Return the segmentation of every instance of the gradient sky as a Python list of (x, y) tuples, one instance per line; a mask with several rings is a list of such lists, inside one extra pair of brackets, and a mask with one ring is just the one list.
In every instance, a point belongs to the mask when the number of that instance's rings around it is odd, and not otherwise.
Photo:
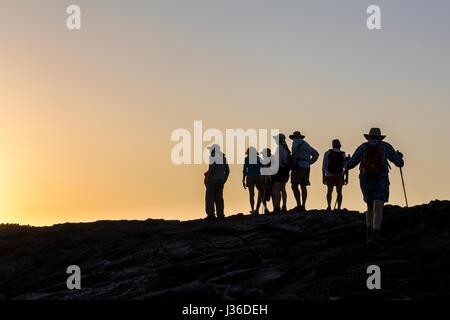
[[(204, 217), (204, 188), (202, 181), (206, 165), (176, 166), (170, 160), (172, 130), (179, 128), (193, 129), (193, 120), (202, 120), (205, 128), (277, 128), (287, 134), (299, 129), (322, 155), (312, 169), (308, 208), (325, 208), (325, 188), (321, 182), (321, 161), (333, 138), (340, 138), (345, 152), (352, 153), (363, 140), (362, 134), (374, 126), (381, 127), (389, 142), (404, 153), (406, 162), (404, 171), (410, 204), (420, 204), (435, 199), (449, 199), (450, 116), (450, 1), (330, 1), (221, 1), (207, 0), (185, 1), (43, 0), (39, 1), (1, 0), (0, 5), (0, 221), (36, 225), (105, 219), (136, 219), (159, 218), (184, 220)], [(241, 187), (241, 167), (234, 164), (225, 192), (226, 214), (248, 211), (247, 193)], [(344, 188), (344, 207), (360, 210), (364, 208), (356, 171), (351, 171), (349, 186)], [(82, 8), (82, 31), (66, 30), (66, 7), (76, 3)], [(366, 7), (377, 3), (382, 9), (382, 30), (370, 31), (366, 28)], [(398, 168), (391, 172), (391, 203), (403, 205), (404, 201)], [(288, 189), (288, 207), (294, 207), (292, 192)]]

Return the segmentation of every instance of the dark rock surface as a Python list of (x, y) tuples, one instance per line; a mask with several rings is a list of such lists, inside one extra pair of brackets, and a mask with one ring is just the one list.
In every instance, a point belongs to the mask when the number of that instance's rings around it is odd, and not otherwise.
[[(386, 206), (383, 234), (385, 250), (381, 252), (369, 252), (364, 245), (365, 231), (363, 214), (349, 211), (334, 212), (314, 211), (253, 217), (241, 215), (230, 216), (223, 221), (209, 221), (199, 220), (183, 222), (158, 220), (136, 221), (101, 221), (83, 224), (65, 224), (39, 228), (34, 227), (0, 226), (0, 299), (215, 299), (347, 299), (428, 299), (450, 297), (450, 201), (434, 201), (429, 204), (406, 209), (392, 206)], [(369, 291), (366, 287), (366, 267), (373, 264), (380, 266), (382, 274), (382, 290)], [(67, 267), (72, 264), (80, 266), (82, 274), (82, 290), (70, 290), (66, 289)]]

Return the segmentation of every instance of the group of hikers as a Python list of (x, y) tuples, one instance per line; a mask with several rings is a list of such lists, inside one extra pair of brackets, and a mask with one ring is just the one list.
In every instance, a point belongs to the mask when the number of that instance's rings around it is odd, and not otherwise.
[[(404, 164), (402, 152), (397, 151), (388, 143), (383, 141), (385, 137), (379, 128), (372, 128), (368, 134), (363, 134), (367, 141), (359, 146), (351, 157), (341, 150), (341, 142), (337, 139), (332, 140), (332, 147), (324, 154), (322, 166), (322, 176), (323, 184), (327, 186), (327, 210), (331, 212), (332, 194), (335, 187), (337, 195), (335, 206), (340, 210), (343, 198), (342, 189), (348, 182), (348, 171), (359, 165), (360, 172), (359, 177), (362, 194), (367, 205), (366, 218), (366, 243), (380, 246), (380, 232), (382, 223), (384, 203), (389, 200), (389, 180), (388, 175), (390, 167), (388, 160), (401, 168)], [(248, 147), (243, 168), (243, 187), (249, 191), (251, 214), (258, 215), (261, 204), (264, 208), (264, 214), (270, 214), (267, 204), (272, 198), (273, 213), (280, 213), (287, 212), (287, 199), (286, 184), (291, 178), (291, 186), (296, 202), (296, 207), (289, 211), (306, 211), (307, 188), (310, 184), (310, 167), (319, 159), (319, 153), (307, 142), (301, 132), (296, 131), (288, 137), (293, 141), (290, 150), (284, 134), (279, 134), (273, 137), (278, 145), (274, 154), (267, 148), (262, 151), (261, 158), (255, 147)], [(216, 143), (209, 147), (210, 153), (210, 162), (208, 171), (205, 175), (206, 195), (206, 207), (207, 219), (224, 219), (224, 210), (223, 189), (229, 175), (230, 171), (226, 158)], [(274, 159), (278, 159), (278, 170), (273, 174), (262, 174), (261, 169), (269, 167)], [(255, 188), (258, 193), (255, 207)]]

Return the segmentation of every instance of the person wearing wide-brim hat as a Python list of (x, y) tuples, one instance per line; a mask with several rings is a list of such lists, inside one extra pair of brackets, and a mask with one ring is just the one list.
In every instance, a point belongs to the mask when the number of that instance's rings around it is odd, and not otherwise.
[(380, 232), (382, 223), (384, 203), (389, 201), (389, 176), (388, 178), (389, 167), (388, 160), (392, 162), (399, 167), (404, 166), (403, 156), (400, 152), (395, 150), (389, 143), (383, 141), (386, 136), (382, 134), (380, 128), (371, 128), (369, 133), (363, 135), (368, 141), (360, 145), (356, 150), (347, 164), (348, 171), (360, 164), (360, 185), (364, 200), (367, 204), (366, 221), (367, 230), (366, 235), (366, 244), (371, 247), (382, 249), (380, 238)]
[(220, 151), (220, 145), (214, 144), (206, 148), (210, 151), (209, 166), (208, 170), (205, 174), (206, 193), (205, 196), (205, 207), (208, 219), (213, 219), (217, 218), (222, 219), (224, 218), (224, 205), (223, 192), (224, 186), (228, 178), (230, 171), (225, 155)]
[[(316, 162), (320, 154), (304, 140), (305, 136), (299, 131), (296, 131), (288, 137), (293, 141), (291, 151), (292, 149), (292, 155), (295, 160), (295, 165), (291, 173), (291, 185), (297, 204), (295, 211), (302, 211), (306, 210), (307, 190), (307, 186), (310, 185), (310, 168), (312, 164)], [(301, 202), (300, 199), (300, 195), (299, 184), (301, 189)]]

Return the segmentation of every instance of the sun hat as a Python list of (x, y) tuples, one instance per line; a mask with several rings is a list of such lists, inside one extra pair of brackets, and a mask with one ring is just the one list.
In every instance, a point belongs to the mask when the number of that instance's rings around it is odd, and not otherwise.
[(367, 139), (371, 138), (376, 139), (383, 140), (386, 136), (381, 134), (381, 132), (380, 128), (371, 128), (368, 134), (364, 134), (364, 137)]
[(300, 133), (302, 132), (298, 131), (296, 131), (291, 135), (288, 137), (293, 140), (298, 139), (302, 138), (301, 139), (305, 138), (305, 136)]

